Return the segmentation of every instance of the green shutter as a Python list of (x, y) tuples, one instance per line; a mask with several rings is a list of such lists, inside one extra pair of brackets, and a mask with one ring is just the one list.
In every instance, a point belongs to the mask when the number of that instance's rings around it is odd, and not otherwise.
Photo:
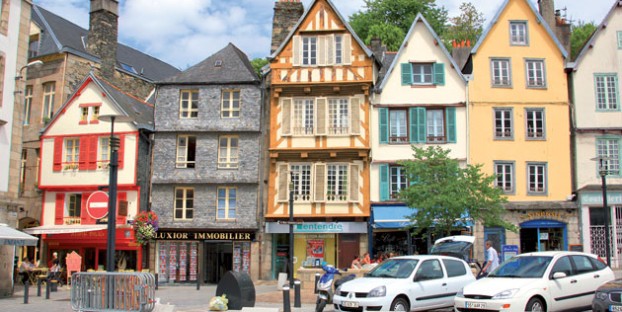
[(389, 135), (388, 123), (389, 115), (388, 108), (379, 108), (379, 122), (380, 144), (386, 144), (388, 143)]
[(426, 143), (426, 137), (427, 139), (426, 130), (426, 109), (423, 107), (414, 107), (409, 109), (410, 134), (410, 143)]
[(412, 83), (412, 65), (409, 63), (402, 63), (401, 65), (402, 85), (411, 85)]
[(456, 143), (456, 108), (454, 107), (449, 107), (447, 108), (446, 109), (446, 114), (447, 136), (447, 142), (450, 143)]
[(444, 85), (445, 83), (444, 63), (435, 63), (433, 68), (434, 72), (434, 84), (439, 85)]
[(389, 188), (389, 168), (388, 164), (382, 164), (379, 166), (380, 178), (380, 201), (386, 201), (390, 199)]

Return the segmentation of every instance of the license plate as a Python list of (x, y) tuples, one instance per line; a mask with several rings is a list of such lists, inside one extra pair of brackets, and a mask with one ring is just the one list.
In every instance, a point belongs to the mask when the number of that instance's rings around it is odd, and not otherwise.
[(609, 311), (614, 312), (622, 312), (622, 306), (617, 306), (611, 305), (609, 309)]
[(482, 302), (466, 302), (465, 305), (466, 308), (483, 309), (487, 308), (486, 307), (486, 303)]
[(341, 304), (345, 307), (352, 308), (358, 308), (358, 302), (348, 301), (345, 301)]

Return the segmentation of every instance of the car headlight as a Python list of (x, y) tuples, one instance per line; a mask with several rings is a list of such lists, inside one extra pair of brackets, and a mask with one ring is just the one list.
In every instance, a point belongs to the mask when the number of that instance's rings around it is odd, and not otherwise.
[(373, 289), (369, 292), (368, 297), (382, 297), (386, 296), (386, 287), (384, 286), (380, 286)]
[(494, 295), (492, 299), (506, 299), (511, 298), (521, 289), (515, 288), (517, 289), (509, 289), (496, 294), (497, 295)]
[(595, 297), (600, 300), (606, 301), (608, 298), (608, 293), (600, 291), (598, 291), (595, 293)]

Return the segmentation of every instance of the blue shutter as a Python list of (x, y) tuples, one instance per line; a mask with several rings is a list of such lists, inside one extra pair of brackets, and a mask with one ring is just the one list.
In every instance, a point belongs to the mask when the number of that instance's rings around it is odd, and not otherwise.
[(410, 136), (410, 143), (426, 143), (427, 139), (426, 120), (426, 109), (423, 107), (415, 107), (413, 108), (409, 108)]
[(402, 80), (401, 78), (402, 85), (411, 85), (412, 83), (412, 65), (409, 63), (402, 63), (401, 66), (401, 74)]
[(446, 118), (447, 138), (447, 142), (450, 143), (456, 143), (457, 139), (456, 138), (456, 108), (454, 107), (449, 107), (447, 108), (446, 109)]
[(444, 85), (445, 83), (444, 63), (435, 63), (433, 67), (434, 75), (434, 84), (437, 85)]
[(387, 144), (388, 142), (389, 137), (388, 124), (389, 120), (389, 115), (388, 108), (379, 108), (379, 122), (380, 144)]
[(388, 164), (382, 164), (379, 166), (380, 178), (380, 201), (386, 201), (390, 199), (389, 188), (389, 168)]

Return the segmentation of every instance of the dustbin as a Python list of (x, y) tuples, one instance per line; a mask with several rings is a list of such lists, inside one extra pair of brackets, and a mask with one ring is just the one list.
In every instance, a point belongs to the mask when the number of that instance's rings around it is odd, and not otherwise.
[(254, 307), (256, 294), (253, 282), (247, 273), (241, 272), (228, 271), (218, 283), (216, 291), (216, 297), (225, 294), (228, 299), (228, 310), (240, 310), (244, 307)]

